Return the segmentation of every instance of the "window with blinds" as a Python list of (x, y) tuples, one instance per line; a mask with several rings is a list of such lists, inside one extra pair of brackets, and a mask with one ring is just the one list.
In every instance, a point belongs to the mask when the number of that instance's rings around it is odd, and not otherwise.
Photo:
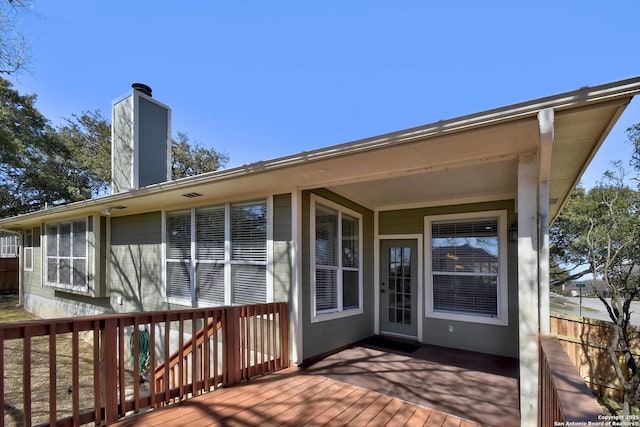
[(230, 208), (231, 232), (231, 263), (232, 303), (237, 304), (248, 304), (266, 302), (267, 226), (267, 208), (266, 203), (232, 204)]
[(225, 205), (197, 209), (195, 213), (196, 229), (196, 273), (195, 277), (198, 300), (209, 302), (221, 305), (225, 304), (225, 282), (224, 278), (225, 264)]
[(502, 297), (501, 286), (506, 286), (501, 277), (502, 272), (506, 267), (501, 260), (505, 236), (500, 225), (501, 217), (469, 218), (466, 214), (464, 219), (437, 221), (429, 221), (431, 249), (430, 257), (431, 289), (431, 308), (433, 313), (450, 313), (456, 315), (496, 318), (501, 315), (500, 305)]
[(352, 310), (361, 310), (361, 300), (362, 288), (360, 267), (361, 263), (361, 217), (356, 213), (327, 201), (317, 202), (313, 197), (312, 213), (313, 217), (312, 222), (314, 242), (313, 247), (313, 293), (314, 301), (312, 309), (315, 314), (315, 320), (322, 320), (324, 314), (326, 318), (335, 318), (330, 314), (341, 313), (351, 314)]
[(33, 229), (27, 229), (24, 233), (24, 267), (25, 271), (33, 271)]
[(75, 288), (86, 289), (88, 280), (87, 241), (87, 219), (68, 222), (49, 224), (45, 225), (46, 247), (45, 263), (47, 281), (48, 285), (71, 289)]
[(177, 212), (168, 213), (166, 217), (166, 259), (167, 267), (166, 271), (167, 283), (167, 295), (177, 299), (191, 300), (191, 211), (182, 211)]
[(212, 303), (217, 305), (262, 303), (267, 301), (266, 279), (267, 251), (267, 201), (260, 201), (199, 208), (178, 212), (170, 212), (166, 214), (167, 282), (167, 297), (177, 302), (191, 303), (194, 295), (197, 302)]

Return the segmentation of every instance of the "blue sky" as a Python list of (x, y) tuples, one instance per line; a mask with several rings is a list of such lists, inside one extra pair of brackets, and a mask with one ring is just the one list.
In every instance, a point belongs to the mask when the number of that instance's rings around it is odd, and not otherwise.
[[(143, 82), (152, 87), (154, 97), (172, 108), (173, 132), (186, 132), (192, 140), (230, 155), (230, 167), (381, 134), (554, 94), (640, 75), (640, 36), (637, 30), (640, 4), (637, 0), (564, 2), (552, 1), (379, 1), (375, 0), (259, 1), (144, 1), (34, 0), (32, 11), (22, 16), (22, 27), (31, 45), (31, 72), (11, 78), (20, 93), (38, 94), (37, 108), (55, 124), (75, 113), (100, 109), (105, 117), (110, 117), (111, 101), (130, 91), (131, 82)], [(640, 100), (635, 100), (623, 115), (584, 178), (587, 185), (598, 179), (613, 159), (628, 159), (631, 151), (623, 130), (640, 120)]]

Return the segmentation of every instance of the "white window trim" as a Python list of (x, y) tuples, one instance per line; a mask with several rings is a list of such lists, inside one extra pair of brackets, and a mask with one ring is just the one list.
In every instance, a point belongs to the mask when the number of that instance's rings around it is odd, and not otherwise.
[[(266, 251), (267, 255), (266, 266), (266, 303), (273, 303), (273, 278), (271, 273), (273, 269), (273, 196), (242, 201), (238, 201), (199, 206), (180, 210), (162, 211), (162, 264), (163, 296), (166, 302), (179, 305), (196, 306), (202, 305), (211, 306), (216, 304), (209, 302), (204, 303), (197, 300), (197, 290), (195, 284), (195, 267), (197, 263), (196, 254), (196, 235), (197, 231), (195, 225), (196, 211), (200, 208), (205, 208), (213, 206), (225, 206), (225, 227), (224, 274), (224, 284), (225, 300), (223, 305), (232, 305), (232, 264), (242, 264), (231, 259), (231, 205), (256, 203), (266, 201), (267, 211), (267, 220)], [(167, 223), (167, 214), (181, 211), (190, 211), (191, 219), (191, 257), (189, 261), (190, 267), (190, 281), (191, 285), (190, 292), (191, 300), (180, 298), (172, 297), (167, 294)]]
[(17, 255), (17, 250), (18, 246), (17, 237), (15, 234), (3, 234), (0, 238), (0, 258), (15, 258)]
[[(311, 193), (310, 204), (310, 263), (311, 282), (310, 291), (310, 303), (311, 323), (319, 322), (354, 316), (363, 313), (363, 217), (361, 213), (352, 210), (344, 206)], [(343, 213), (358, 219), (358, 230), (359, 234), (358, 249), (359, 259), (358, 257), (359, 273), (358, 278), (359, 304), (359, 308), (343, 310), (342, 306), (342, 274), (337, 274), (337, 301), (338, 307), (336, 311), (316, 313), (316, 285), (315, 278), (316, 274), (315, 262), (316, 254), (315, 250), (316, 220), (316, 204), (317, 204), (337, 210), (341, 219)], [(338, 253), (341, 254), (341, 233), (339, 233), (339, 239), (340, 245)], [(342, 266), (340, 265), (337, 270), (342, 272)], [(340, 231), (342, 221), (338, 221)], [(340, 255), (340, 264), (342, 263)]]
[[(425, 295), (425, 317), (431, 318), (507, 326), (509, 321), (508, 298), (508, 286), (507, 223), (507, 210), (495, 210), (443, 215), (426, 216), (424, 222), (425, 238), (424, 242), (426, 290)], [(498, 266), (499, 270), (498, 275), (497, 309), (498, 313), (496, 317), (491, 317), (479, 315), (435, 311), (433, 307), (433, 277), (431, 252), (432, 244), (432, 222), (438, 222), (477, 219), (498, 218), (498, 231), (499, 243)]]
[[(64, 221), (45, 223), (43, 227), (43, 239), (44, 243), (42, 246), (44, 255), (43, 258), (43, 279), (45, 284), (50, 287), (62, 290), (72, 291), (87, 292), (89, 291), (89, 280), (94, 267), (89, 265), (89, 239), (89, 217), (84, 217), (82, 218), (77, 218)], [(49, 255), (47, 250), (48, 242), (47, 226), (52, 225), (56, 225), (59, 231), (59, 225), (68, 223), (72, 224), (81, 221), (85, 222), (85, 257), (75, 257), (71, 254), (70, 258), (73, 260), (75, 258), (84, 258), (86, 267), (85, 278), (85, 285), (75, 285), (73, 284), (67, 285), (56, 282), (50, 282), (48, 279), (48, 265)], [(70, 240), (74, 240), (71, 236)], [(73, 248), (71, 248), (72, 254), (73, 252)]]

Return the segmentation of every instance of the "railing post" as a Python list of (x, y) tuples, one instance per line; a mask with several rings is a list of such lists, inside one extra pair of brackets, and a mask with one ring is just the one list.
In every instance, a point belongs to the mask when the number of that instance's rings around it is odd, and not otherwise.
[(102, 333), (102, 345), (101, 352), (103, 365), (101, 371), (102, 376), (103, 392), (104, 395), (102, 400), (105, 406), (105, 420), (108, 425), (117, 422), (119, 417), (118, 411), (117, 388), (117, 378), (116, 374), (118, 367), (116, 354), (118, 350), (117, 333), (117, 319), (111, 318), (105, 321)]
[(278, 308), (280, 320), (280, 330), (281, 350), (282, 368), (288, 368), (290, 363), (289, 356), (289, 307), (286, 302), (282, 302), (278, 304)]
[(224, 311), (223, 348), (223, 356), (225, 359), (223, 362), (224, 369), (223, 376), (223, 385), (226, 386), (236, 384), (241, 381), (240, 358), (240, 311), (239, 307), (226, 307)]

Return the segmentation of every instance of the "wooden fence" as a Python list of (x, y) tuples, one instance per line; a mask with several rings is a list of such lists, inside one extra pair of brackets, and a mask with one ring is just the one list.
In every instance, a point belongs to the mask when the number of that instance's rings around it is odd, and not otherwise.
[[(209, 308), (129, 314), (120, 314), (0, 324), (0, 417), (6, 425), (47, 425), (66, 426), (93, 423), (98, 425), (116, 423), (123, 415), (166, 405), (262, 374), (289, 367), (289, 321), (287, 302), (247, 306)], [(48, 409), (35, 411), (33, 402), (46, 402)], [(58, 372), (65, 360), (71, 366), (64, 372)], [(5, 378), (15, 378), (20, 385), (12, 384)], [(141, 366), (143, 359), (150, 378)]]
[(0, 258), (0, 293), (17, 293), (19, 287), (18, 282), (19, 260), (17, 257), (11, 258)]
[[(612, 332), (611, 323), (606, 321), (556, 313), (551, 314), (551, 333), (559, 339), (572, 362), (578, 369), (581, 376), (595, 395), (622, 399), (622, 391), (613, 368), (607, 348)], [(632, 327), (632, 332), (637, 337), (631, 341), (635, 346), (632, 350), (636, 357), (640, 352), (640, 329)]]

